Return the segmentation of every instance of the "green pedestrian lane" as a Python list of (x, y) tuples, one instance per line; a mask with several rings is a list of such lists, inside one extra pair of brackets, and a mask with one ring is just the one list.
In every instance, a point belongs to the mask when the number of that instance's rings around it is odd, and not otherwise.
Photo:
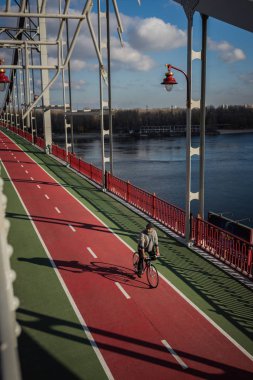
[[(12, 267), (17, 273), (17, 278), (14, 284), (15, 295), (20, 299), (20, 306), (17, 312), (17, 318), (23, 330), (18, 340), (20, 358), (24, 379), (51, 379), (54, 372), (63, 379), (102, 379), (106, 376), (66, 294), (38, 237), (6, 173), (2, 167), (2, 176), (5, 182), (4, 191), (8, 198), (7, 216), (11, 223), (8, 240), (15, 250), (12, 259)], [(252, 291), (216, 266), (168, 235), (158, 229), (161, 257), (155, 264), (161, 274), (198, 308), (253, 356), (253, 314)], [(43, 152), (20, 137), (4, 129), (5, 133), (21, 147), (26, 153), (99, 218), (116, 234), (134, 249), (136, 248), (138, 233), (146, 225), (146, 220), (106, 193), (99, 189), (69, 168)], [(129, 255), (129, 267), (133, 266)], [(168, 328), (173, 328), (168, 319)]]
[(55, 377), (63, 379), (107, 379), (104, 371), (64, 290), (56, 274), (41, 242), (26, 212), (6, 174), (2, 167), (2, 176), (4, 180), (4, 192), (8, 198), (6, 215), (11, 224), (8, 240), (14, 250), (11, 260), (11, 265), (17, 275), (14, 285), (14, 293), (19, 299), (20, 305), (17, 311), (17, 318), (22, 330), (18, 340), (19, 355), (23, 379), (33, 379), (40, 380), (51, 379)]

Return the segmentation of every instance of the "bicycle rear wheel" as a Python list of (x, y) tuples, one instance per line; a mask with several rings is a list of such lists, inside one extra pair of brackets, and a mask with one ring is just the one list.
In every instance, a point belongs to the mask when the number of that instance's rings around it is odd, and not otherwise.
[(136, 272), (137, 274), (138, 270), (139, 254), (136, 252), (134, 252), (133, 255), (133, 267), (135, 272)]
[(146, 271), (147, 275), (147, 279), (149, 284), (152, 288), (156, 288), (157, 287), (159, 282), (159, 278), (157, 270), (154, 265), (150, 264), (147, 268)]

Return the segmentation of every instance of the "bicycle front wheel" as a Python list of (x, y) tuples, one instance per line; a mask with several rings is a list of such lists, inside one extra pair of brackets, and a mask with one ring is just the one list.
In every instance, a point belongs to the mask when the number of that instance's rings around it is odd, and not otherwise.
[(156, 288), (158, 286), (159, 280), (158, 272), (154, 265), (150, 264), (151, 265), (147, 267), (146, 271), (147, 275), (147, 279), (149, 284), (152, 288)]
[(135, 272), (139, 271), (138, 270), (139, 254), (136, 252), (134, 252), (133, 255), (133, 267)]

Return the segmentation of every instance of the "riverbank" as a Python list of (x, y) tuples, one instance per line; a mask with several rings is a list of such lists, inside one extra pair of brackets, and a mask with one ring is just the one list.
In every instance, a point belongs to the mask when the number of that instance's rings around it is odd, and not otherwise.
[(225, 135), (223, 134), (236, 134), (249, 133), (253, 133), (253, 129), (220, 129), (218, 130), (219, 134)]

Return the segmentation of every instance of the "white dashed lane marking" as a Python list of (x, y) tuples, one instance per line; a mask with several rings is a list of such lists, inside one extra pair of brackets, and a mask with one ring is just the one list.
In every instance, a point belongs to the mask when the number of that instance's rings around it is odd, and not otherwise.
[(68, 225), (70, 229), (74, 232), (76, 232), (75, 228), (71, 225), (70, 224)]
[(121, 285), (117, 282), (115, 282), (115, 284), (118, 288), (128, 300), (129, 299), (131, 298)]
[(174, 350), (169, 344), (166, 340), (163, 340), (161, 341), (170, 353), (173, 356), (183, 369), (187, 369), (188, 367), (184, 362)]
[(95, 258), (97, 258), (97, 256), (96, 255), (90, 247), (87, 247), (87, 249), (91, 255)]

